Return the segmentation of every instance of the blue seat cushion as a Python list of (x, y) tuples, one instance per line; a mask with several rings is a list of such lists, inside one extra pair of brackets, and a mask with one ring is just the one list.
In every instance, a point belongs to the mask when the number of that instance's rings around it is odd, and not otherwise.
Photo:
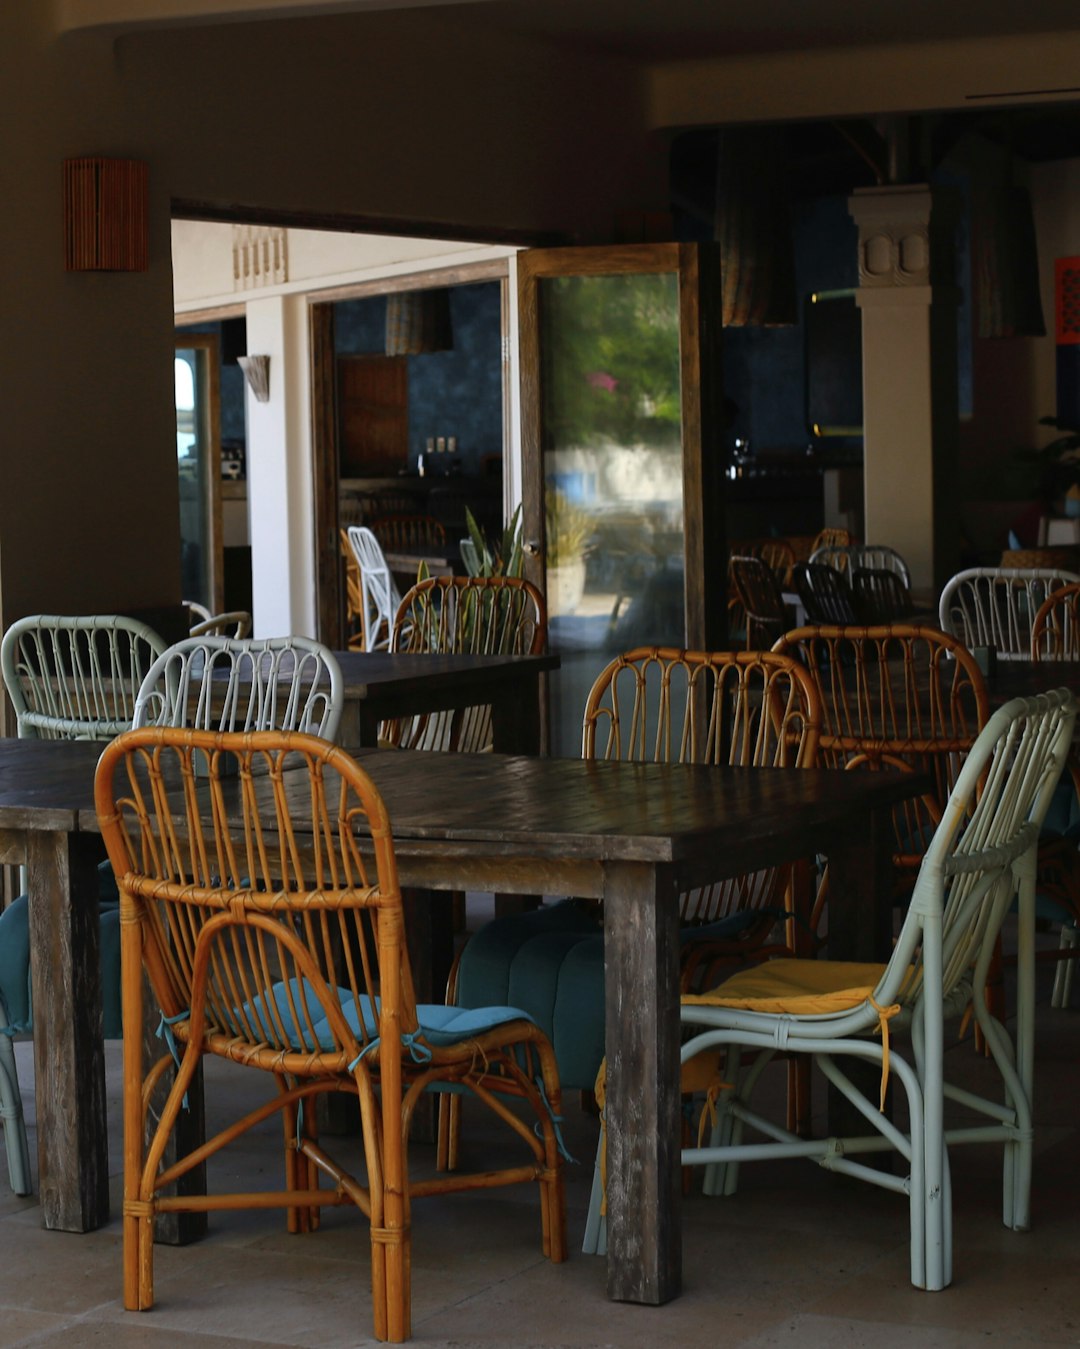
[[(293, 979), (276, 983), (272, 988), (275, 1011), (271, 1011), (261, 995), (244, 1004), (241, 1010), (244, 1016), (262, 1030), (268, 1040), (277, 1040), (278, 1029), (271, 1035), (271, 1027), (278, 1027), (295, 1050), (331, 1052), (335, 1045), (328, 1018), (323, 1014), (310, 983)], [(432, 1047), (449, 1047), (515, 1020), (533, 1020), (524, 1011), (505, 1005), (468, 1009), (440, 1004), (417, 1004), (419, 1035)], [(372, 1008), (371, 1000), (364, 994), (357, 1001), (348, 990), (338, 988), (337, 993), (346, 1022), (358, 1039), (378, 1039), (378, 1005)], [(308, 1008), (311, 1026), (301, 1010), (298, 1024), (292, 1008), (300, 1009)]]
[[(10, 1026), (19, 1031), (29, 1031), (32, 1027), (30, 984), (28, 897), (24, 895), (15, 899), (0, 915), (0, 994)], [(102, 909), (99, 914), (99, 937), (104, 1037), (112, 1039), (122, 1036), (119, 910), (115, 907)]]

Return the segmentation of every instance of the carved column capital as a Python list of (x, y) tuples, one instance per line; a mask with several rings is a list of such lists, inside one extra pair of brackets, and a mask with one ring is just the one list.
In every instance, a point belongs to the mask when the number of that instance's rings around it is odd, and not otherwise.
[(933, 198), (927, 185), (902, 185), (857, 190), (848, 200), (849, 211), (859, 230), (859, 285), (866, 288), (889, 288), (930, 285), (931, 276), (931, 243), (930, 220)]

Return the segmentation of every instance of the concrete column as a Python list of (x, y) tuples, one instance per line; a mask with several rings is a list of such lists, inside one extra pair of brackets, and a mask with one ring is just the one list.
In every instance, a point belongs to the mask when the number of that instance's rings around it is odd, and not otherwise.
[(316, 636), (311, 422), (310, 417), (310, 342), (305, 298), (297, 294), (248, 299), (246, 312), (248, 355), (264, 354), (270, 357), (269, 400), (258, 402), (249, 387), (246, 394), (248, 491), (253, 584), (253, 634), (262, 637), (290, 634)]
[(862, 316), (865, 542), (893, 546), (908, 560), (915, 591), (936, 591), (955, 570), (960, 546), (955, 525), (955, 471), (957, 452), (957, 350), (951, 201), (921, 184), (858, 190), (849, 200), (849, 209), (859, 229), (859, 288), (857, 300)]

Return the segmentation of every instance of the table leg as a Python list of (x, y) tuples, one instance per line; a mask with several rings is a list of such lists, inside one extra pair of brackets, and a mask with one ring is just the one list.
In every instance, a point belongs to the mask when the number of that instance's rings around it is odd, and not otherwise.
[(541, 753), (540, 701), (539, 674), (508, 681), (494, 693), (491, 703), (493, 748), (496, 753), (535, 755)]
[(680, 1158), (678, 889), (670, 869), (637, 863), (608, 863), (604, 869), (607, 1084), (607, 1144), (608, 1294), (612, 1299), (657, 1305), (670, 1300), (680, 1292), (682, 1251)]
[(33, 832), (27, 835), (26, 853), (33, 1008), (40, 1200), (46, 1229), (80, 1232), (94, 1230), (109, 1218), (108, 1159), (96, 868), (101, 852), (100, 840), (78, 834)]

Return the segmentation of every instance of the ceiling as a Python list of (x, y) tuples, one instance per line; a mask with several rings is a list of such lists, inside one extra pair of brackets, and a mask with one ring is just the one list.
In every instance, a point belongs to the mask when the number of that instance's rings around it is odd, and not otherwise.
[(1080, 5), (1071, 0), (931, 0), (715, 0), (483, 0), (483, 22), (540, 35), (570, 48), (600, 51), (653, 62), (889, 43), (915, 43), (955, 38), (1060, 32), (1080, 29)]

